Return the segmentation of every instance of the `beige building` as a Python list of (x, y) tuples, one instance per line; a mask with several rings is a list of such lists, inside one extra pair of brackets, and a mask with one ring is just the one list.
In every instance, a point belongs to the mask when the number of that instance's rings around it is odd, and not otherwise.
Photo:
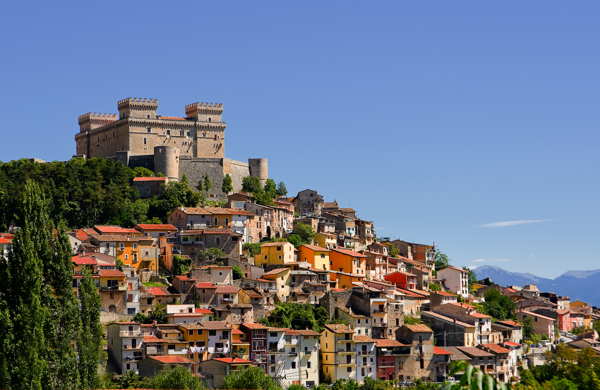
[(164, 174), (169, 179), (177, 179), (186, 175), (194, 187), (205, 176), (209, 177), (213, 184), (209, 197), (223, 197), (221, 190), (222, 180), (225, 174), (229, 174), (233, 180), (234, 190), (239, 191), (243, 177), (251, 175), (258, 177), (264, 182), (268, 177), (268, 163), (266, 159), (249, 159), (247, 163), (225, 158), (225, 133), (226, 123), (222, 120), (223, 104), (199, 102), (185, 105), (185, 116), (166, 116), (158, 114), (158, 100), (146, 98), (127, 98), (117, 101), (118, 114), (111, 114), (89, 112), (79, 116), (79, 133), (75, 136), (77, 156), (98, 157), (116, 159), (130, 166), (143, 166)]

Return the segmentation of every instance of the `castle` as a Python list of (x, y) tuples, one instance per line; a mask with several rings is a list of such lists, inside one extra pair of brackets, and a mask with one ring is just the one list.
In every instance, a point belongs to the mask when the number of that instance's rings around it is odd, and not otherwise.
[(118, 114), (112, 114), (89, 112), (79, 116), (78, 120), (80, 128), (79, 133), (75, 136), (77, 156), (92, 158), (99, 157), (115, 159), (131, 167), (142, 166), (163, 174), (171, 180), (178, 180), (185, 175), (194, 187), (205, 176), (209, 177), (213, 185), (209, 193), (209, 197), (224, 197), (221, 188), (223, 178), (227, 173), (232, 178), (234, 191), (240, 191), (242, 179), (246, 176), (256, 176), (264, 183), (268, 177), (268, 160), (263, 158), (251, 158), (246, 163), (225, 158), (225, 133), (226, 123), (222, 121), (223, 104), (199, 102), (185, 105), (185, 117), (157, 115), (158, 99), (140, 98), (127, 98), (118, 101)]

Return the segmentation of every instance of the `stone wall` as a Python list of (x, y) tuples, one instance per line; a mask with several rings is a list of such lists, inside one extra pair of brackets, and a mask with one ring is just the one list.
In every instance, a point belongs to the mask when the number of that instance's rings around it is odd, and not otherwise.
[(197, 188), (198, 183), (206, 176), (211, 180), (212, 187), (208, 194), (210, 199), (220, 199), (225, 197), (221, 190), (223, 178), (223, 159), (217, 158), (191, 158), (182, 156), (180, 157), (179, 176), (181, 178), (185, 175), (188, 179), (191, 186)]
[(237, 192), (241, 191), (243, 178), (250, 175), (249, 164), (243, 162), (225, 158), (224, 161), (224, 174), (228, 174), (231, 176), (233, 185), (233, 191)]

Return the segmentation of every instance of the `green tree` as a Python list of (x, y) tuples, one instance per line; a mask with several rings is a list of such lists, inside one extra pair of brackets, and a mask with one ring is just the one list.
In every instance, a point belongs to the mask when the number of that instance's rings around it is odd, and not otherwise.
[(390, 244), (386, 245), (388, 246), (388, 254), (393, 257), (395, 257), (399, 256), (400, 252), (398, 247), (390, 243)]
[(261, 192), (262, 192), (263, 188), (260, 182), (259, 178), (252, 176), (247, 176), (242, 179), (242, 191), (254, 194)]
[(284, 182), (282, 181), (280, 182), (279, 182), (277, 186), (276, 193), (279, 196), (286, 196), (288, 192), (287, 188)]
[(174, 255), (173, 258), (173, 272), (172, 270), (173, 275), (180, 275), (187, 274), (191, 269), (192, 265), (192, 261), (189, 257), (185, 256), (178, 255)]
[(226, 174), (223, 179), (222, 183), (222, 187), (221, 189), (223, 193), (228, 194), (232, 192), (233, 190), (233, 184), (231, 176), (228, 174)]
[(207, 248), (198, 252), (197, 257), (201, 262), (206, 261), (214, 261), (220, 259), (227, 257), (226, 256), (222, 249), (218, 248)]
[(296, 247), (303, 244), (310, 244), (314, 238), (315, 234), (310, 225), (305, 224), (301, 223), (297, 223), (294, 227), (292, 234), (288, 235), (287, 240), (296, 246)]
[(261, 251), (261, 245), (258, 243), (247, 243), (243, 244), (243, 250), (246, 252), (248, 256), (253, 257), (259, 255)]
[(137, 177), (154, 177), (155, 175), (155, 173), (151, 170), (147, 168), (143, 167), (136, 167), (132, 168), (134, 176)]
[(235, 265), (232, 267), (233, 277), (235, 280), (240, 279), (244, 277), (244, 273), (241, 268), (237, 265)]
[(224, 378), (224, 388), (229, 389), (244, 389), (277, 390), (281, 390), (281, 388), (272, 377), (268, 376), (261, 368), (253, 366), (239, 370), (234, 370)]
[(502, 294), (498, 289), (493, 288), (486, 291), (485, 296), (485, 300), (482, 305), (485, 314), (487, 314), (499, 320), (503, 320), (515, 318), (516, 305), (509, 297)]
[(187, 369), (184, 367), (178, 366), (176, 367), (162, 370), (153, 377), (149, 378), (145, 381), (148, 388), (161, 389), (179, 389), (200, 390), (205, 389), (199, 378), (195, 376)]
[(449, 264), (449, 260), (448, 256), (444, 253), (436, 249), (434, 257), (435, 263), (435, 267), (436, 271), (437, 271), (448, 266)]
[(202, 183), (203, 189), (205, 192), (209, 192), (212, 188), (213, 187), (212, 182), (208, 176), (206, 174), (203, 178)]
[(16, 232), (13, 242), (13, 247), (9, 255), (7, 274), (8, 292), (6, 296), (7, 310), (10, 315), (10, 321), (12, 325), (12, 343), (9, 356), (10, 368), (10, 388), (14, 390), (24, 389), (41, 390), (46, 368), (44, 358), (46, 347), (44, 328), (46, 322), (47, 310), (43, 307), (41, 297), (43, 289), (43, 266), (42, 259), (36, 248), (38, 244), (36, 240), (41, 234), (39, 230), (46, 228), (45, 201), (38, 185), (28, 179), (26, 183), (19, 201), (19, 213), (20, 229)]
[(526, 339), (531, 339), (531, 338), (534, 334), (534, 330), (532, 321), (530, 317), (524, 317), (522, 321), (523, 326), (522, 327), (523, 338)]
[(323, 329), (323, 325), (327, 323), (329, 318), (327, 309), (321, 306), (314, 306), (309, 304), (289, 303), (281, 303), (266, 317), (260, 320), (263, 324), (274, 327), (290, 328), (295, 329), (310, 329), (319, 332)]
[(97, 370), (101, 352), (101, 345), (103, 334), (102, 327), (100, 323), (100, 311), (101, 305), (98, 290), (89, 272), (85, 271), (79, 288), (80, 306), (81, 329), (77, 345), (79, 356), (79, 374), (81, 381), (81, 389), (88, 389), (97, 387), (99, 380)]
[(277, 195), (277, 189), (276, 184), (274, 180), (270, 178), (266, 180), (265, 185), (263, 191), (267, 194), (269, 198), (274, 199)]

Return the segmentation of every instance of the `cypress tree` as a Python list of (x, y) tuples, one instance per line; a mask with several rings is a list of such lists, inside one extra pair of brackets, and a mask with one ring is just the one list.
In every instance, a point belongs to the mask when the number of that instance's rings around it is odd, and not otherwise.
[(62, 230), (50, 243), (52, 250), (52, 258), (49, 264), (45, 267), (46, 275), (45, 281), (48, 292), (44, 300), (47, 307), (48, 314), (45, 329), (47, 346), (45, 359), (48, 367), (44, 384), (45, 389), (77, 389), (79, 385), (78, 358), (76, 349), (80, 328), (80, 316), (78, 302), (72, 290), (73, 269), (71, 259), (71, 249), (68, 239)]
[(78, 345), (79, 363), (80, 389), (87, 389), (94, 388), (98, 385), (97, 367), (100, 356), (100, 346), (103, 334), (100, 322), (100, 299), (97, 288), (88, 271), (86, 271), (80, 286), (80, 309), (81, 327)]
[(36, 250), (37, 230), (45, 227), (40, 221), (44, 220), (44, 201), (38, 186), (31, 181), (27, 181), (18, 203), (20, 228), (16, 233), (13, 242), (13, 247), (8, 259), (8, 290), (5, 297), (12, 327), (12, 347), (9, 354), (10, 370), (10, 389), (15, 390), (23, 389), (32, 390), (41, 390), (45, 367), (44, 354), (46, 347), (43, 328), (45, 323), (46, 313), (41, 301), (43, 274), (43, 267), (42, 260)]

